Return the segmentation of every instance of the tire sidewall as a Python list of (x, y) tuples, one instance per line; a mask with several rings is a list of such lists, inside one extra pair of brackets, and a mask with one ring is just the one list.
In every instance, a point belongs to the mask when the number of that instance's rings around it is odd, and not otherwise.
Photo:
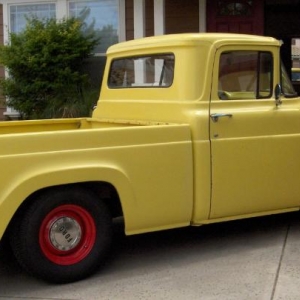
[[(21, 237), (21, 245), (22, 253), (20, 257), (25, 268), (35, 275), (48, 281), (57, 282), (61, 283), (75, 281), (83, 278), (89, 275), (95, 271), (103, 261), (111, 243), (112, 232), (111, 223), (111, 218), (107, 207), (94, 194), (87, 190), (79, 188), (61, 188), (46, 192), (35, 201), (21, 222), (19, 227), (21, 234), (26, 236)], [(77, 205), (83, 208), (91, 215), (96, 227), (96, 236), (94, 245), (89, 253), (81, 261), (68, 265), (59, 265), (49, 260), (43, 252), (40, 246), (39, 239), (39, 235), (42, 222), (50, 212), (60, 206), (70, 204)], [(26, 227), (26, 233), (22, 232)]]

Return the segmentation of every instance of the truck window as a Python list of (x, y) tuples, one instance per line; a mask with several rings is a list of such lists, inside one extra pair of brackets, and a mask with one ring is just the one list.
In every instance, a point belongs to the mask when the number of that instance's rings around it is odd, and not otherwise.
[(146, 56), (130, 57), (113, 60), (111, 64), (108, 81), (108, 88), (129, 88), (152, 87), (169, 87), (172, 85), (174, 76), (174, 64), (175, 58), (173, 54), (161, 54), (159, 55), (150, 55)]
[(268, 98), (272, 95), (273, 65), (273, 59), (272, 54), (268, 52), (252, 51), (233, 51), (229, 52), (225, 52), (221, 54), (219, 68), (219, 81), (218, 85), (219, 93), (219, 99), (223, 100), (238, 99), (255, 99)]
[(285, 97), (289, 98), (290, 97), (297, 97), (297, 94), (293, 86), (289, 76), (282, 62), (281, 63), (281, 83), (282, 91)]

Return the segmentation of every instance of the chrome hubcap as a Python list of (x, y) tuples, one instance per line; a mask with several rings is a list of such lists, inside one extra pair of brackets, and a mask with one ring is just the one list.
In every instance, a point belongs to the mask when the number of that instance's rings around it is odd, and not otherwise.
[(76, 247), (80, 241), (82, 233), (81, 228), (78, 222), (74, 219), (67, 217), (63, 217), (58, 219), (51, 225), (50, 230), (50, 235), (49, 235), (51, 243), (55, 249), (62, 251), (68, 251)]

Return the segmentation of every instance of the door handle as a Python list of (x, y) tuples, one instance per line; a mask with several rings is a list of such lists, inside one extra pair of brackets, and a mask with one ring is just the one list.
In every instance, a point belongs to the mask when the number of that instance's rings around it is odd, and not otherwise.
[(211, 118), (213, 122), (218, 122), (218, 119), (221, 117), (225, 117), (232, 118), (233, 115), (228, 113), (214, 113), (210, 115)]

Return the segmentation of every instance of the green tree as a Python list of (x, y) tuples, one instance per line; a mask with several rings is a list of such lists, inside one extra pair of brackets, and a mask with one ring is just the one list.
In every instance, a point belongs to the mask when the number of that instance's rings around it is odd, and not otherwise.
[(10, 33), (10, 43), (0, 48), (0, 63), (4, 65), (8, 71), (9, 76), (0, 81), (3, 95), (7, 97), (7, 104), (21, 113), (27, 119), (40, 118), (69, 117), (87, 115), (89, 105), (85, 102), (96, 97), (91, 96), (91, 92), (86, 92), (89, 88), (89, 76), (83, 72), (83, 67), (85, 59), (92, 55), (92, 51), (99, 41), (91, 27), (86, 25), (82, 19), (78, 18), (64, 19), (58, 23), (55, 19), (40, 20), (34, 17), (27, 19), (27, 25), (24, 31), (17, 33)]

